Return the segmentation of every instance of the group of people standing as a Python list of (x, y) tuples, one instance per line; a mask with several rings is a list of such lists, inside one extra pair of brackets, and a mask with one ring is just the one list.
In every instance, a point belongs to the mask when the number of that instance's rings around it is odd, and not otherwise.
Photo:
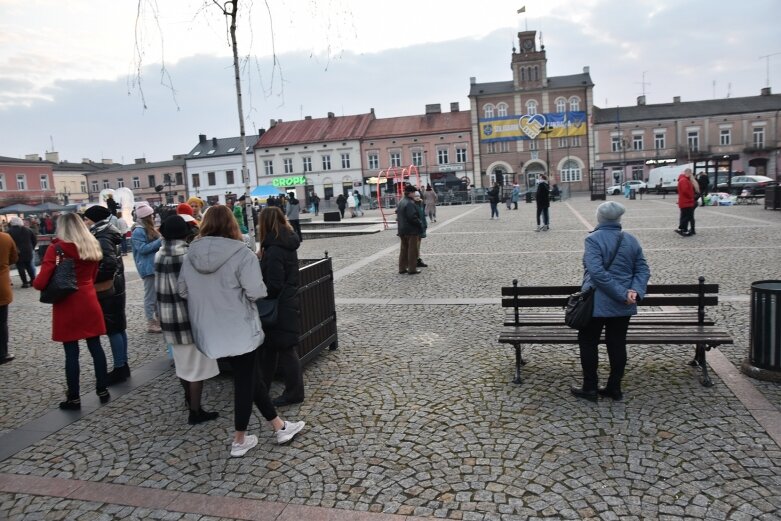
[[(535, 231), (540, 232), (549, 230), (549, 211), (551, 196), (551, 189), (546, 175), (540, 174), (536, 180), (535, 194), (537, 227)], [(488, 192), (488, 197), (491, 213), (490, 220), (499, 219), (498, 205), (502, 196), (500, 183), (496, 182)], [(510, 210), (512, 204), (517, 211), (521, 192), (518, 184), (514, 184), (511, 194), (506, 199), (507, 210)]]

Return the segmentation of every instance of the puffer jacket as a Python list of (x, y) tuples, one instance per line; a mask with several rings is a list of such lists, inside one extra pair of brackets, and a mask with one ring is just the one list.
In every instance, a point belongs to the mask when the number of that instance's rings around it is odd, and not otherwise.
[(131, 234), (131, 243), (133, 255), (138, 274), (142, 278), (154, 275), (154, 260), (156, 252), (159, 250), (161, 243), (161, 237), (150, 240), (143, 226), (134, 223)]
[(291, 347), (297, 345), (299, 334), (299, 321), (300, 307), (298, 295), (299, 277), (299, 266), (297, 253), (300, 243), (299, 237), (294, 233), (290, 233), (284, 228), (279, 238), (269, 234), (264, 238), (261, 245), (263, 253), (260, 265), (269, 298), (278, 298), (278, 317), (276, 325), (265, 328), (265, 339), (264, 348), (268, 346), (278, 349)]
[(695, 206), (695, 189), (689, 177), (682, 172), (678, 178), (677, 190), (678, 192), (678, 204), (679, 208), (691, 208)]
[(103, 254), (103, 258), (98, 266), (98, 270), (95, 281), (97, 283), (113, 279), (113, 293), (108, 296), (98, 295), (98, 299), (103, 311), (107, 334), (122, 332), (127, 329), (126, 313), (125, 309), (126, 305), (124, 266), (120, 253), (121, 235), (118, 229), (107, 219), (94, 224), (89, 230), (100, 243)]
[(616, 249), (622, 229), (620, 223), (606, 223), (598, 226), (585, 240), (585, 250), (583, 260), (585, 270), (582, 289), (595, 288), (593, 317), (615, 317), (636, 315), (638, 306), (625, 304), (628, 290), (632, 289), (638, 293), (638, 301), (645, 296), (650, 275), (650, 271), (639, 242), (633, 235), (624, 232), (620, 247), (609, 269), (604, 268)]
[(191, 243), (181, 268), (178, 281), (179, 296), (186, 299), (191, 328), (197, 348), (206, 356), (213, 359), (244, 354), (254, 350), (263, 343), (264, 337), (255, 301), (266, 296), (267, 292), (256, 256), (242, 241), (227, 238), (207, 236), (198, 238)]

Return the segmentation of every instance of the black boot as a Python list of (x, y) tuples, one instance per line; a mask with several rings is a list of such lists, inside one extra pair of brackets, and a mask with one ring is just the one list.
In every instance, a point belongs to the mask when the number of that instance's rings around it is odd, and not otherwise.
[(59, 408), (65, 410), (81, 410), (80, 396), (71, 396), (69, 395), (65, 401), (59, 403)]
[(107, 403), (110, 399), (110, 395), (109, 391), (105, 388), (101, 389), (96, 390), (96, 393), (99, 398), (101, 404), (102, 403)]
[(598, 402), (598, 396), (596, 390), (587, 390), (581, 387), (571, 386), (570, 390), (573, 395), (579, 398), (582, 398), (594, 402)]
[(194, 425), (215, 419), (219, 416), (219, 412), (208, 412), (200, 409), (197, 411), (190, 410), (188, 421), (189, 425)]
[(126, 381), (130, 376), (130, 372), (129, 365), (126, 363), (125, 365), (120, 367), (116, 367), (108, 373), (107, 378), (108, 385), (112, 385)]
[(428, 265), (423, 262), (421, 258), (418, 258), (417, 261), (417, 267), (428, 267)]

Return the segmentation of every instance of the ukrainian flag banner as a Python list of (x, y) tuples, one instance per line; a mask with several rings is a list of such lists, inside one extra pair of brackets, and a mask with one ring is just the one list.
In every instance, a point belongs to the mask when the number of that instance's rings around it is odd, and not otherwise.
[(582, 111), (554, 113), (488, 118), (479, 120), (479, 134), (481, 142), (493, 142), (523, 140), (559, 138), (586, 135), (586, 113)]

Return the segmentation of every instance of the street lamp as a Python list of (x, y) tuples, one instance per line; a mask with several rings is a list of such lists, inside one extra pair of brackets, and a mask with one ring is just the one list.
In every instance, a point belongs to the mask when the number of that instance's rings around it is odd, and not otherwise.
[(550, 153), (549, 155), (550, 147), (550, 140), (549, 136), (554, 130), (550, 125), (546, 125), (540, 132), (540, 133), (545, 135), (545, 139), (544, 144), (546, 152), (546, 176), (550, 179)]
[(170, 174), (166, 173), (164, 176), (164, 180), (163, 184), (155, 186), (155, 191), (158, 193), (162, 192), (167, 185), (168, 189), (166, 195), (166, 204), (173, 204), (173, 198), (171, 192), (171, 187), (173, 183), (171, 179)]

